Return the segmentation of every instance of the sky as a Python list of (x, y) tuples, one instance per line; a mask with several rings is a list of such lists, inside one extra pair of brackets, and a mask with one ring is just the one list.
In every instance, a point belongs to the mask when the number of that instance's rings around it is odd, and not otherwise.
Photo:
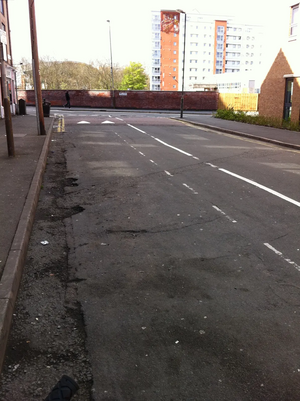
[[(106, 62), (110, 63), (110, 51), (109, 28), (108, 20), (110, 20), (111, 30), (112, 57), (114, 65), (125, 66), (132, 62), (140, 62), (148, 71), (151, 64), (151, 12), (163, 9), (182, 9), (188, 13), (196, 10), (204, 14), (216, 14), (232, 16), (245, 23), (252, 24), (260, 24), (265, 26), (265, 38), (269, 45), (265, 48), (266, 56), (274, 59), (280, 47), (280, 37), (286, 33), (288, 28), (288, 11), (292, 0), (215, 0), (211, 1), (179, 0), (153, 0), (149, 1), (139, 0), (35, 0), (36, 19), (39, 57), (46, 57), (60, 61), (67, 60), (88, 63), (95, 61)], [(11, 31), (13, 64), (17, 65), (23, 57), (31, 61), (31, 52), (28, 5), (28, 0), (7, 0), (9, 5), (10, 27)]]

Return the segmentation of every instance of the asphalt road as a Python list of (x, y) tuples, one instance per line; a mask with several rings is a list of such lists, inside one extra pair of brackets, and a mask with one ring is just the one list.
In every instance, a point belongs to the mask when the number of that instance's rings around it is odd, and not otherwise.
[[(59, 245), (68, 252), (64, 274), (68, 271), (67, 299), (83, 312), (86, 350), (82, 349), (82, 336), (76, 340), (82, 354), (87, 353), (93, 380), (91, 398), (96, 401), (131, 400), (274, 401), (299, 399), (300, 385), (299, 307), (300, 271), (299, 216), (300, 199), (298, 182), (300, 170), (299, 152), (259, 142), (201, 129), (155, 114), (84, 112), (65, 110), (65, 134), (55, 134), (51, 156), (56, 171), (45, 195), (44, 208), (38, 215), (41, 219), (50, 207), (48, 220), (65, 221), (67, 246)], [(43, 224), (50, 242), (58, 245), (64, 235), (55, 233), (48, 222)], [(80, 370), (81, 358), (77, 357), (72, 344), (72, 363)], [(60, 179), (63, 186), (57, 193), (50, 190)], [(63, 152), (66, 164), (58, 176)], [(89, 370), (84, 356), (83, 371)], [(56, 294), (53, 283), (51, 303)], [(61, 273), (56, 263), (56, 278)], [(88, 371), (82, 380), (88, 382)], [(60, 206), (56, 214), (53, 204)], [(62, 287), (57, 298), (62, 298)], [(39, 302), (47, 302), (44, 296)]]
[(78, 296), (83, 308), (87, 337), (87, 346), (93, 371), (95, 400), (298, 400), (300, 388), (299, 303), (300, 274), (299, 213), (299, 153), (227, 135), (210, 132), (157, 116), (98, 113), (65, 116), (66, 130), (64, 137), (69, 144), (66, 155), (68, 176), (78, 183), (67, 201), (85, 208), (82, 212), (72, 216), (68, 234), (72, 265), (78, 281)]

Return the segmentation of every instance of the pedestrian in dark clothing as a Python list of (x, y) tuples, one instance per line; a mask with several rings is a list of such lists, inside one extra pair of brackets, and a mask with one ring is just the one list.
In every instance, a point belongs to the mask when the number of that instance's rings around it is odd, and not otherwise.
[(67, 102), (64, 107), (69, 107), (70, 109), (70, 96), (68, 91), (65, 92), (65, 97)]

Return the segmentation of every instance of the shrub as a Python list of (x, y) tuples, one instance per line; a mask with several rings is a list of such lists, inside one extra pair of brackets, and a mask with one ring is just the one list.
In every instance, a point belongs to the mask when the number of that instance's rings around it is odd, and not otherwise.
[(270, 127), (288, 129), (286, 130), (300, 131), (299, 123), (292, 122), (289, 120), (283, 120), (283, 119), (267, 117), (259, 115), (250, 115), (243, 111), (236, 111), (232, 108), (224, 109), (218, 109), (214, 115), (214, 117), (227, 120), (242, 122), (246, 123), (251, 124), (266, 126)]

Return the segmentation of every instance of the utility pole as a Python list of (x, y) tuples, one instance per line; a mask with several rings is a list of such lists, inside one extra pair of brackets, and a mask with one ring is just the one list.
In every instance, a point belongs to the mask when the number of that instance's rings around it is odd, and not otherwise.
[(32, 64), (34, 84), (36, 104), (36, 111), (38, 130), (38, 135), (45, 135), (46, 133), (45, 127), (43, 110), (42, 101), (42, 95), (40, 78), (39, 69), (39, 59), (38, 54), (37, 35), (36, 28), (35, 7), (34, 0), (28, 0), (29, 7), (30, 29), (31, 37), (32, 59)]
[(112, 92), (112, 105), (114, 109), (115, 107), (115, 97), (114, 86), (113, 69), (112, 49), (111, 33), (111, 29), (110, 20), (107, 20), (107, 21), (109, 24), (109, 33), (110, 49), (111, 67), (111, 74)]
[(10, 106), (10, 102), (7, 96), (6, 70), (6, 68), (4, 58), (2, 37), (1, 36), (0, 48), (1, 70), (1, 76), (2, 98), (2, 102), (4, 109), (5, 121), (6, 133), (8, 153), (8, 156), (13, 157), (15, 157), (14, 141), (12, 124)]
[(184, 14), (184, 43), (183, 54), (183, 58), (182, 77), (182, 87), (181, 96), (180, 113), (180, 118), (183, 118), (184, 102), (184, 86), (185, 68), (185, 56), (186, 38), (186, 14), (183, 10), (179, 10), (179, 9), (175, 11), (177, 11), (183, 14)]

